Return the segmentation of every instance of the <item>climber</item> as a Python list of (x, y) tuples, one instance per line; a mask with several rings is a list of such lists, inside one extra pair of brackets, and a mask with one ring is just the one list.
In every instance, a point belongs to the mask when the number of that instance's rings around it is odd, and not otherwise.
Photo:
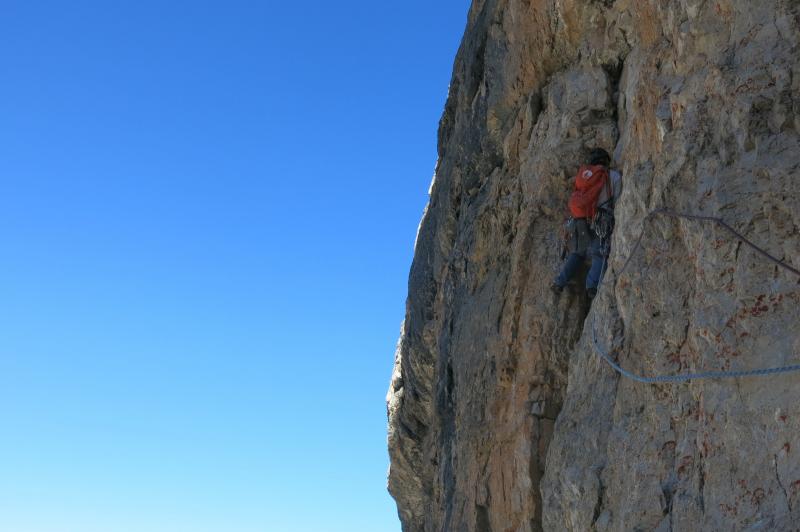
[(587, 294), (590, 299), (596, 295), (604, 262), (609, 254), (610, 238), (614, 223), (613, 210), (621, 190), (621, 173), (615, 170), (609, 170), (610, 156), (603, 148), (595, 148), (590, 152), (588, 165), (582, 165), (579, 169), (574, 181), (574, 190), (569, 201), (570, 217), (566, 224), (567, 231), (569, 255), (559, 274), (551, 286), (551, 290), (558, 296), (583, 263), (588, 253), (591, 257), (591, 266), (585, 281)]

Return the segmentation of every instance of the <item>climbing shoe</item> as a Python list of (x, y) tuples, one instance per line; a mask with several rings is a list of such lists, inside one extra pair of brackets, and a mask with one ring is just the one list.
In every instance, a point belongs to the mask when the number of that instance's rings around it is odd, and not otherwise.
[(552, 283), (550, 287), (551, 291), (556, 295), (560, 295), (563, 291), (564, 287), (561, 286), (556, 283)]
[(587, 288), (587, 296), (590, 298), (588, 299), (592, 299), (596, 296), (597, 292), (597, 289), (593, 287), (589, 287), (591, 288)]

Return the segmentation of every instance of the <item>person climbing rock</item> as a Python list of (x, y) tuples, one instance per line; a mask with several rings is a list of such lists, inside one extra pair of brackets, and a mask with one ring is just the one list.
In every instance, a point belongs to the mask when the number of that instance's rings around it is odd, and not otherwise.
[(574, 189), (569, 201), (570, 217), (566, 224), (569, 253), (563, 267), (551, 286), (552, 291), (558, 295), (577, 272), (588, 254), (591, 258), (591, 266), (586, 278), (585, 284), (588, 297), (593, 298), (596, 294), (604, 262), (609, 254), (610, 238), (614, 223), (613, 209), (621, 190), (621, 174), (616, 170), (609, 170), (610, 158), (608, 152), (601, 148), (596, 148), (590, 151), (588, 163), (580, 167), (574, 179)]

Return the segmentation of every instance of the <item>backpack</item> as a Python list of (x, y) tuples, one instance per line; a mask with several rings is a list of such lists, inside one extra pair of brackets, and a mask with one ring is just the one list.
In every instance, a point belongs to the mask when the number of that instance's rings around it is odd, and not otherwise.
[(574, 190), (571, 196), (568, 204), (572, 217), (577, 218), (582, 218), (593, 219), (596, 213), (598, 199), (604, 187), (610, 186), (608, 170), (603, 165), (582, 165), (575, 176)]

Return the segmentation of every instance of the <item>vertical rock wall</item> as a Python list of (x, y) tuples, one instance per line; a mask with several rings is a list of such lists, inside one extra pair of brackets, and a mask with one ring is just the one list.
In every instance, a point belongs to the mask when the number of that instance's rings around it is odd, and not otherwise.
[[(420, 226), (410, 278), (407, 310), (388, 397), (390, 466), (389, 484), (406, 531), (665, 530), (789, 530), (800, 518), (800, 375), (645, 386), (619, 377), (592, 352), (590, 324), (596, 323), (601, 343), (617, 349), (620, 363), (637, 373), (658, 374), (702, 369), (753, 368), (800, 360), (800, 283), (710, 224), (665, 219), (642, 225), (648, 211), (663, 206), (721, 217), (786, 263), (800, 266), (800, 193), (796, 185), (800, 162), (800, 5), (794, 0), (605, 0), (474, 0), (455, 64), (448, 101), (439, 127), (439, 157), (429, 203)], [(555, 300), (547, 288), (559, 264), (557, 237), (574, 171), (595, 144), (612, 152), (625, 179), (606, 282), (592, 308), (578, 285)], [(644, 226), (644, 244), (622, 277), (616, 275)]]

